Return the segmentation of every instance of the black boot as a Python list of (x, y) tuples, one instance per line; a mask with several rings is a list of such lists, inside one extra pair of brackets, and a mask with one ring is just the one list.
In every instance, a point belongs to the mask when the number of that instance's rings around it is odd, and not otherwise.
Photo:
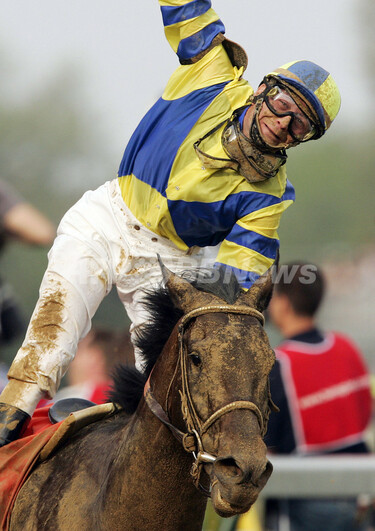
[(5, 403), (0, 403), (0, 447), (7, 445), (9, 443), (18, 439), (22, 430), (26, 423), (30, 420), (30, 416), (25, 412), (20, 409)]

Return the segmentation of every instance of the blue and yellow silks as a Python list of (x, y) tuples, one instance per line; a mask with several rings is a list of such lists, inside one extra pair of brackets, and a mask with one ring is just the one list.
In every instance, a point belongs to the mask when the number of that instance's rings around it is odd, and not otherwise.
[[(263, 182), (251, 184), (231, 169), (204, 169), (194, 150), (194, 143), (219, 124), (230, 118), (234, 110), (244, 105), (254, 90), (242, 77), (243, 69), (233, 66), (222, 44), (212, 48), (196, 62), (194, 58), (210, 47), (213, 39), (225, 31), (223, 24), (212, 8), (210, 0), (197, 0), (190, 2), (179, 0), (159, 0), (167, 38), (182, 63), (171, 77), (162, 96), (144, 117), (129, 142), (119, 169), (119, 183), (124, 201), (137, 219), (156, 234), (169, 239), (180, 249), (187, 250), (194, 246), (205, 247), (220, 244), (217, 262), (228, 266), (234, 270), (243, 287), (247, 288), (272, 265), (279, 245), (277, 231), (281, 214), (294, 201), (294, 191), (286, 176), (284, 166), (275, 177)], [(212, 156), (228, 159), (221, 145), (221, 136), (225, 123), (222, 127), (202, 143), (200, 148)]]

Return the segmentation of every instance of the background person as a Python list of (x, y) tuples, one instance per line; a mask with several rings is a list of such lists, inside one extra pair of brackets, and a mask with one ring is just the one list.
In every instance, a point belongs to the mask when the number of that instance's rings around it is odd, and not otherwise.
[[(29, 203), (24, 200), (10, 185), (0, 179), (0, 253), (4, 252), (7, 242), (14, 239), (30, 245), (45, 246), (51, 245), (56, 234), (53, 224), (41, 213)], [(13, 341), (26, 332), (26, 321), (23, 315), (22, 310), (11, 286), (6, 280), (0, 278), (0, 347)], [(0, 361), (0, 392), (5, 387), (7, 380), (8, 365)]]
[[(23, 333), (26, 331), (26, 321), (24, 317), (20, 306), (11, 286), (0, 278), (0, 347), (13, 341)], [(0, 360), (0, 393), (7, 384), (7, 373), (9, 368), (6, 363)]]
[(0, 179), (0, 247), (1, 249), (8, 239), (16, 239), (26, 244), (41, 246), (48, 246), (52, 244), (56, 234), (56, 230), (53, 224), (38, 210), (28, 202), (23, 199), (9, 184)]
[(101, 328), (95, 327), (79, 342), (76, 354), (74, 359), (70, 365), (66, 376), (68, 385), (60, 390), (56, 395), (54, 401), (67, 398), (82, 398), (99, 404), (107, 402), (108, 398), (108, 393), (113, 383), (112, 376), (112, 372), (118, 364), (134, 365), (134, 355), (129, 333), (127, 332), (119, 332)]
[[(266, 75), (256, 92), (242, 76), (247, 64), (247, 57), (242, 48), (224, 37), (224, 25), (207, 0), (186, 1), (160, 0), (165, 33), (181, 64), (171, 77), (163, 94), (142, 120), (127, 145), (119, 170), (118, 178), (85, 195), (64, 217), (58, 229), (58, 236), (49, 255), (49, 265), (41, 286), (40, 296), (24, 341), (9, 371), (10, 380), (0, 397), (0, 445), (16, 439), (42, 396), (53, 397), (81, 338), (89, 331), (92, 318), (105, 295), (116, 285), (134, 330), (148, 318), (140, 302), (143, 289), (161, 281), (161, 273), (156, 256), (160, 255), (166, 266), (176, 273), (199, 266), (203, 258), (202, 249), (220, 244), (215, 263), (233, 270), (246, 289), (273, 264), (278, 248), (278, 229), (281, 213), (294, 201), (294, 189), (285, 176), (286, 149), (322, 136), (330, 126), (340, 107), (339, 91), (329, 72), (309, 61), (294, 61)], [(137, 365), (142, 370), (142, 361), (136, 354)]]
[[(342, 453), (368, 453), (365, 441), (365, 432), (371, 420), (371, 404), (370, 377), (362, 355), (350, 339), (339, 333), (322, 331), (317, 325), (316, 316), (325, 291), (325, 283), (321, 272), (316, 266), (305, 263), (282, 265), (269, 307), (269, 314), (274, 325), (278, 328), (285, 339), (275, 350), (277, 361), (270, 378), (272, 398), (280, 409), (280, 413), (271, 415), (265, 440), (271, 452), (282, 454), (308, 455)], [(287, 500), (271, 500), (267, 501), (266, 530), (279, 531), (279, 521), (289, 515), (291, 531), (352, 531), (363, 528), (357, 521), (357, 504), (355, 499), (293, 499)]]

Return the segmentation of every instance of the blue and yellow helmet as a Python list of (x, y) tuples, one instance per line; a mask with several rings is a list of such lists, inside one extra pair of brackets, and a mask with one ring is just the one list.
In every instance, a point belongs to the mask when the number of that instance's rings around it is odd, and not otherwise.
[(319, 131), (315, 138), (322, 136), (329, 127), (337, 115), (340, 108), (341, 100), (339, 89), (329, 72), (311, 61), (301, 60), (288, 63), (268, 74), (265, 78), (273, 78), (283, 84), (293, 92), (297, 92), (298, 94), (312, 111), (319, 123), (317, 123)]

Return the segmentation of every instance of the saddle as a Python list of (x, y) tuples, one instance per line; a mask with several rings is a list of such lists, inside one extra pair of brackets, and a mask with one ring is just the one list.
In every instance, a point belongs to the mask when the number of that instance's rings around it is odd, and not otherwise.
[(86, 399), (64, 399), (51, 406), (47, 406), (36, 410), (25, 432), (21, 438), (5, 446), (0, 449), (0, 531), (8, 531), (11, 512), (18, 493), (35, 466), (49, 457), (56, 451), (72, 436), (85, 426), (108, 417), (119, 411), (119, 407), (112, 403), (96, 405)]

